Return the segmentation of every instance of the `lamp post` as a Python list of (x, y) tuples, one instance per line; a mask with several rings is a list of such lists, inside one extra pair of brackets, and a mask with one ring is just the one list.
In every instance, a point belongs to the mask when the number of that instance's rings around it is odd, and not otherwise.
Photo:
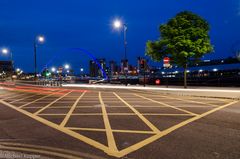
[(69, 72), (70, 66), (69, 64), (65, 64), (64, 67), (66, 71), (67, 74), (64, 76), (68, 76), (68, 75), (70, 71)]
[(124, 24), (119, 20), (115, 20), (113, 24), (114, 28), (118, 29), (122, 28), (123, 29), (124, 37), (124, 61), (123, 65), (125, 76), (125, 84), (127, 87), (127, 73), (128, 69), (127, 58), (127, 40), (126, 36), (127, 30), (127, 26), (124, 22)]
[(37, 80), (37, 44), (39, 44), (44, 43), (45, 39), (43, 36), (37, 36), (35, 40), (34, 41), (34, 72), (35, 80)]
[(5, 48), (4, 47), (1, 51), (2, 53), (6, 55), (9, 54), (10, 55), (11, 67), (11, 73), (10, 74), (12, 80), (12, 76), (14, 68), (13, 61), (13, 57), (12, 53), (9, 49)]

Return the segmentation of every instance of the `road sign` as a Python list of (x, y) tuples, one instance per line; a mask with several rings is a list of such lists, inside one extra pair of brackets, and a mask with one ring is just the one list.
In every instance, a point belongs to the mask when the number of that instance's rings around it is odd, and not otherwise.
[(163, 60), (164, 64), (166, 64), (170, 63), (170, 58), (169, 57), (165, 57)]
[(165, 57), (163, 60), (163, 65), (166, 69), (167, 68), (171, 67), (170, 62), (170, 58), (169, 57)]

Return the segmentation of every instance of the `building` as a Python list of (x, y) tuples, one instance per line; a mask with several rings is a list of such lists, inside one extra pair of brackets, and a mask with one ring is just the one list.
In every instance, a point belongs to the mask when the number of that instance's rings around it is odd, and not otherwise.
[(116, 62), (117, 61), (110, 61), (109, 64), (109, 75), (112, 76), (117, 75), (119, 73), (119, 69), (117, 68), (119, 68)]
[(104, 59), (97, 59), (95, 60), (91, 60), (89, 63), (90, 78), (91, 77), (103, 77), (107, 74), (103, 72), (106, 72), (106, 60)]
[(128, 67), (128, 60), (127, 59), (123, 59), (122, 61), (121, 59), (121, 73), (124, 74), (126, 73), (124, 72), (127, 72), (129, 68)]

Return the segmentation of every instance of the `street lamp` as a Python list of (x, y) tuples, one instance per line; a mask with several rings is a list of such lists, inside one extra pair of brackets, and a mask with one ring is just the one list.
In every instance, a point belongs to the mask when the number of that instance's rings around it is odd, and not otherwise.
[(123, 29), (124, 37), (124, 61), (123, 65), (125, 74), (125, 83), (127, 87), (127, 73), (128, 69), (127, 58), (127, 41), (126, 36), (127, 30), (127, 26), (126, 24), (121, 22), (120, 20), (116, 19), (113, 23), (114, 28), (117, 29), (121, 29), (121, 28)]
[(69, 69), (71, 67), (67, 64), (65, 64), (64, 68), (67, 69)]
[(10, 55), (11, 65), (12, 69), (11, 67), (11, 75), (10, 73), (12, 79), (12, 74), (14, 66), (13, 65), (13, 57), (12, 53), (9, 49), (5, 48), (4, 47), (1, 51), (3, 54), (8, 55), (9, 54)]
[(42, 36), (37, 36), (34, 40), (34, 67), (35, 81), (37, 78), (37, 44), (41, 44), (44, 43), (45, 39), (44, 36), (40, 35)]
[(19, 67), (18, 69), (17, 67), (16, 72), (20, 72), (21, 71)]
[(54, 74), (56, 72), (56, 68), (54, 67), (52, 67), (51, 70)]
[(2, 53), (6, 55), (9, 54), (10, 55), (11, 63), (12, 61), (12, 53), (9, 49), (5, 48), (4, 47), (1, 51)]

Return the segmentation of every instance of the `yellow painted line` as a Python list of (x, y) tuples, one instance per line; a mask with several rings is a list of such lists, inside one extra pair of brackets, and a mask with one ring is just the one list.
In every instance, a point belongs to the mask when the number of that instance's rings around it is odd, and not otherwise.
[(14, 101), (8, 102), (11, 103), (18, 102), (29, 98), (40, 95), (41, 94), (33, 94), (35, 95), (25, 97), (20, 99), (12, 100)]
[(215, 106), (215, 107), (219, 105), (217, 105), (208, 103), (198, 101), (188, 100), (178, 98), (165, 96), (159, 96), (162, 97), (169, 99), (180, 100), (181, 101), (194, 103), (206, 105)]
[[(141, 115), (152, 116), (193, 116), (195, 115), (187, 114), (172, 114), (156, 113), (144, 113)], [(74, 116), (101, 116), (104, 114), (100, 113), (77, 113), (73, 114), (70, 115)], [(108, 116), (136, 116), (136, 114), (132, 113), (108, 113)], [(54, 114), (49, 113), (45, 113), (43, 114), (39, 114), (37, 115), (44, 116), (65, 116), (68, 114), (61, 113), (63, 114), (59, 113), (59, 114), (54, 113)], [(26, 109), (25, 107), (24, 109)]]
[(145, 131), (131, 130), (113, 130), (113, 132), (122, 133), (130, 133), (143, 134), (157, 134), (155, 132), (151, 131)]
[(80, 95), (72, 106), (71, 108), (67, 114), (64, 119), (61, 123), (60, 126), (64, 127), (70, 118), (70, 117), (75, 109), (78, 103), (84, 95), (86, 92), (87, 91), (84, 92)]
[(152, 132), (159, 133), (160, 133), (160, 130), (156, 127), (148, 120), (140, 113), (132, 106), (129, 104), (118, 95), (114, 92), (113, 93), (114, 95), (127, 106), (142, 120), (147, 126), (148, 124), (148, 127), (152, 130), (154, 131)]
[[(69, 157), (73, 156), (78, 158), (74, 158), (77, 159), (79, 158), (77, 157), (84, 157), (94, 159), (104, 159), (99, 156), (92, 155), (87, 153), (80, 152), (58, 148), (46, 146), (35, 145), (19, 143), (5, 142), (0, 142), (0, 146), (7, 146), (16, 147), (31, 148), (29, 151), (30, 153), (32, 148), (35, 149), (45, 150), (48, 151), (60, 153), (60, 155), (63, 154), (72, 155), (67, 157)], [(58, 157), (62, 157), (64, 156), (60, 156)]]
[(155, 135), (142, 141), (127, 148), (120, 151), (117, 157), (121, 157), (133, 152), (149, 144), (174, 131), (190, 123), (200, 119), (215, 112), (232, 105), (237, 103), (240, 101), (234, 101), (232, 102), (219, 107), (213, 109), (200, 115), (194, 117), (184, 121), (178, 124), (163, 131), (162, 132)]
[[(148, 94), (153, 94), (155, 98), (156, 97), (161, 97), (171, 99), (181, 100), (183, 101), (195, 103), (208, 105), (212, 106), (216, 106), (214, 107), (219, 106), (214, 104), (202, 102), (190, 100), (186, 100), (189, 99), (208, 99), (212, 100), (223, 101), (228, 102), (226, 101), (230, 101), (232, 100), (219, 99), (209, 98), (201, 97), (203, 98), (195, 97), (190, 97), (185, 100), (183, 99), (172, 97), (167, 96), (159, 95), (159, 93), (155, 92), (148, 92)], [(130, 91), (141, 93), (147, 93), (145, 92), (136, 90), (132, 90)], [(151, 95), (150, 97), (152, 97)], [(149, 98), (149, 95), (148, 96)]]
[(3, 100), (5, 100), (13, 98), (20, 97), (28, 94), (19, 94), (17, 95), (4, 98), (0, 99)]
[(51, 96), (55, 95), (57, 93), (64, 92), (62, 91), (58, 91), (60, 92), (55, 92), (50, 94), (37, 99), (31, 102), (29, 102), (25, 104), (20, 106), (19, 108), (22, 108), (26, 106), (36, 102), (40, 100), (48, 97)]
[(117, 151), (118, 153), (118, 151), (115, 140), (113, 134), (110, 123), (108, 117), (105, 105), (101, 96), (101, 92), (99, 92), (99, 100), (101, 104), (102, 108), (103, 119), (106, 131), (106, 132), (108, 143), (109, 150), (112, 151), (112, 152), (114, 155)]
[(60, 97), (56, 99), (47, 105), (42, 108), (33, 114), (37, 115), (46, 109), (59, 100), (63, 98), (72, 92), (73, 91), (68, 91), (70, 92), (66, 93)]
[[(129, 133), (144, 134), (156, 134), (155, 132), (151, 131), (145, 131), (131, 130), (112, 130), (113, 132), (120, 133)], [(86, 131), (90, 131), (101, 132), (105, 132), (106, 130), (107, 129), (102, 129), (88, 128), (84, 128), (70, 127), (65, 127), (71, 130), (75, 130)]]
[[(70, 109), (70, 107), (56, 107), (52, 106), (47, 109)], [(43, 108), (43, 106), (35, 106), (31, 107), (24, 107), (24, 109), (31, 108)]]
[(143, 115), (150, 116), (194, 116), (196, 115), (188, 114), (171, 114), (157, 113), (143, 113)]
[(28, 112), (24, 110), (14, 106), (4, 101), (0, 100), (0, 103), (4, 104), (4, 105), (9, 107), (27, 116), (48, 126), (64, 133), (75, 138), (84, 142), (92, 146), (105, 152), (110, 155), (112, 155), (112, 154), (109, 150), (109, 148), (102, 144), (89, 138), (82, 135), (66, 128), (65, 127), (61, 127), (58, 125), (49, 121), (38, 116)]
[(4, 94), (6, 93), (4, 93), (0, 95), (0, 98), (11, 95), (18, 94), (15, 92), (10, 92), (8, 93)]
[(102, 132), (106, 132), (106, 129), (90, 128), (85, 128), (71, 127), (66, 127), (67, 129), (74, 130), (87, 131), (91, 131)]
[(234, 100), (228, 99), (224, 99), (216, 98), (202, 97), (203, 98), (197, 97), (188, 97), (187, 95), (187, 99), (198, 99), (196, 100), (201, 99), (199, 100), (203, 99), (207, 100), (205, 99), (209, 100), (223, 102), (229, 102)]
[[(77, 116), (88, 115), (97, 115), (95, 116), (100, 115), (104, 115), (101, 113), (75, 113), (71, 115)], [(120, 115), (118, 116), (126, 115), (124, 116), (131, 115), (137, 115), (133, 113), (107, 113), (108, 116), (115, 115)]]
[[(167, 106), (159, 105), (151, 106), (141, 105), (134, 105), (134, 108), (164, 108)], [(194, 108), (199, 107), (203, 108), (210, 107), (210, 108), (213, 107), (217, 107), (215, 106), (202, 106), (196, 105), (198, 106), (173, 106), (178, 108), (185, 107)], [(113, 106), (109, 106), (107, 107), (111, 107)], [(149, 102), (148, 103), (149, 105)]]
[(152, 102), (161, 104), (167, 106), (165, 107), (169, 107), (183, 112), (193, 115), (197, 115), (198, 114), (182, 109), (178, 107), (175, 107), (171, 105), (158, 101), (145, 97), (137, 94), (134, 94), (134, 95), (144, 99), (148, 100)]
[[(66, 116), (68, 114), (57, 114), (53, 113), (55, 114), (47, 113), (43, 113), (45, 114), (38, 114), (38, 116)], [(24, 109), (25, 109), (25, 108), (24, 107)]]

